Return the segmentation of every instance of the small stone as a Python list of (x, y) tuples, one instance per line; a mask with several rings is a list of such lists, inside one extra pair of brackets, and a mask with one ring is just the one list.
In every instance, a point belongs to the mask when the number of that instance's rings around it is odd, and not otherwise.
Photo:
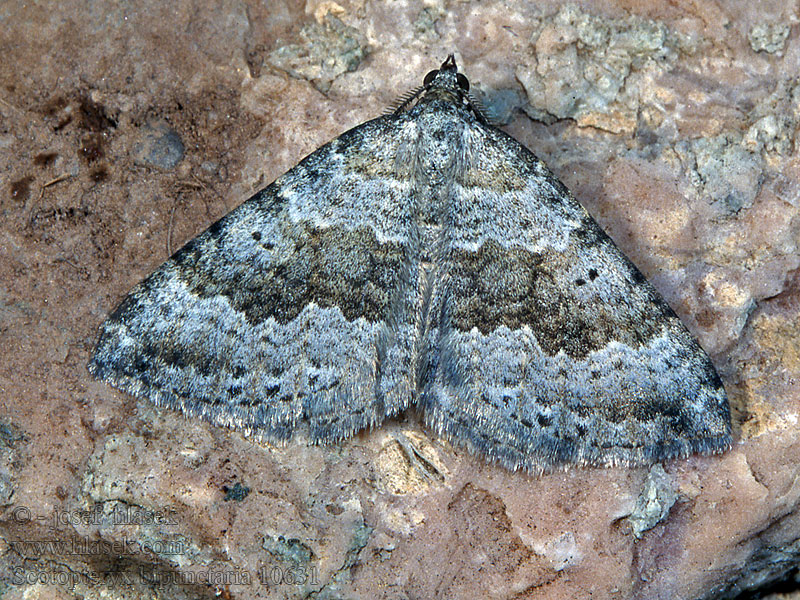
[(786, 23), (761, 23), (752, 27), (748, 34), (748, 38), (751, 48), (755, 52), (764, 52), (772, 54), (782, 51), (785, 47), (786, 42), (791, 30), (790, 24)]
[(134, 159), (137, 164), (153, 166), (167, 170), (173, 170), (183, 158), (185, 151), (184, 145), (179, 134), (165, 123), (159, 123), (143, 126), (140, 140), (134, 147)]

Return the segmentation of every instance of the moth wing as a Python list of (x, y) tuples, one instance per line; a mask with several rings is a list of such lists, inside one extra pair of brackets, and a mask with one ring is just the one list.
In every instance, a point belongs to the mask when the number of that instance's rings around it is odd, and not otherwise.
[(413, 221), (408, 200), (411, 184), (395, 160), (404, 140), (402, 117), (392, 115), (369, 121), (349, 131), (305, 158), (302, 162), (193, 239), (132, 290), (103, 325), (89, 368), (94, 375), (121, 389), (167, 407), (271, 440), (287, 440), (298, 427), (307, 426), (312, 441), (343, 438), (407, 407), (416, 385), (411, 356), (416, 332), (413, 311), (417, 273), (409, 243)]
[(721, 451), (730, 445), (730, 416), (725, 392), (708, 356), (656, 291), (564, 187), (530, 151), (501, 131), (474, 121), (465, 125), (463, 162), (453, 185), (436, 287), (433, 292), (430, 343), (439, 353), (424, 379), (422, 405), (428, 423), (439, 433), (502, 462), (507, 467), (539, 471), (570, 463), (607, 465), (648, 463), (695, 452)]

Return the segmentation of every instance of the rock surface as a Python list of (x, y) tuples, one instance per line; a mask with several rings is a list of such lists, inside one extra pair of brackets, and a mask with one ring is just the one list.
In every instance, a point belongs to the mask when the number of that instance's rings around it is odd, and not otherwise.
[[(798, 12), (790, 3), (543, 3), (471, 2), (250, 2), (28, 3), (13, 0), (0, 6), (0, 345), (0, 593), (5, 598), (284, 598), (730, 598), (792, 575), (800, 558), (800, 251), (800, 105)], [(99, 324), (129, 289), (187, 240), (326, 141), (381, 112), (452, 51), (488, 110), (547, 163), (657, 287), (711, 355), (730, 394), (736, 443), (725, 455), (675, 461), (648, 469), (574, 469), (537, 478), (510, 472), (454, 448), (422, 427), (413, 412), (337, 446), (272, 448), (139, 401), (92, 380), (84, 368)]]

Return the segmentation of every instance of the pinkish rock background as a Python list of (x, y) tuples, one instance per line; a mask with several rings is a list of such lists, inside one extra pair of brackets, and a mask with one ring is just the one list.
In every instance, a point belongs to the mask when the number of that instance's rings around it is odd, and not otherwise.
[[(734, 598), (778, 580), (788, 593), (800, 558), (800, 307), (799, 8), (786, 2), (444, 2), (438, 1), (202, 2), (3, 2), (0, 11), (0, 598), (593, 598)], [(736, 444), (723, 456), (694, 457), (647, 469), (575, 469), (538, 478), (511, 472), (455, 449), (420, 426), (413, 413), (336, 446), (271, 448), (129, 397), (91, 379), (84, 368), (99, 324), (125, 293), (175, 249), (331, 137), (378, 114), (452, 52), (490, 112), (549, 165), (659, 289), (712, 356), (731, 396)]]

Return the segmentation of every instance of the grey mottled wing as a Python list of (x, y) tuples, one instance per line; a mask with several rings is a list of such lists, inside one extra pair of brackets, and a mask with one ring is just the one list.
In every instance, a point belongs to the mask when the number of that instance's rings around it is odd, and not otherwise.
[(721, 451), (730, 445), (730, 418), (724, 389), (708, 357), (655, 290), (539, 160), (510, 136), (476, 121), (463, 120), (463, 161), (455, 173), (432, 307), (431, 346), (439, 348), (438, 361), (430, 366), (421, 401), (428, 422), (435, 430), (510, 467), (536, 471), (571, 463), (608, 464), (640, 464), (698, 452)]
[(415, 382), (412, 356), (416, 333), (415, 306), (418, 273), (410, 242), (414, 226), (408, 197), (411, 185), (396, 157), (405, 140), (402, 117), (381, 117), (356, 127), (316, 152), (188, 243), (132, 291), (102, 326), (100, 338), (89, 367), (92, 373), (119, 388), (172, 408), (267, 439), (285, 440), (302, 424), (313, 441), (339, 439), (405, 409), (413, 397)]

